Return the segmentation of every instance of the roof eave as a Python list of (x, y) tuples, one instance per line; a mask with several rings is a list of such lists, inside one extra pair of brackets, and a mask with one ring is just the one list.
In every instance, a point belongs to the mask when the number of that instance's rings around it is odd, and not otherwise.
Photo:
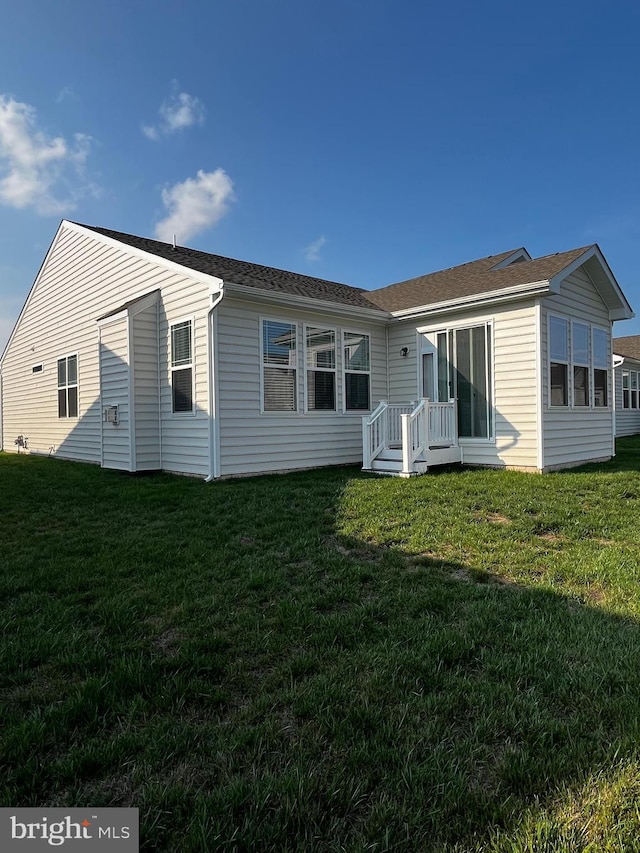
[(325, 300), (288, 293), (280, 291), (268, 290), (241, 284), (226, 280), (224, 284), (227, 295), (234, 294), (260, 301), (290, 306), (296, 308), (306, 307), (310, 310), (319, 311), (327, 313), (348, 315), (379, 322), (388, 322), (391, 316), (388, 312), (378, 308), (370, 308)]
[(390, 312), (393, 318), (399, 320), (409, 319), (423, 315), (483, 306), (487, 304), (517, 300), (524, 297), (532, 297), (549, 292), (549, 280), (544, 280), (523, 285), (518, 285), (498, 290), (479, 293), (440, 302)]
[(607, 300), (607, 294), (603, 293), (597, 282), (587, 268), (584, 269), (608, 309), (611, 320), (619, 320), (632, 319), (635, 315), (631, 307), (598, 246), (595, 244), (550, 279), (550, 288), (552, 292), (558, 293), (562, 283), (567, 277), (593, 259), (597, 260), (603, 278), (609, 286), (613, 295), (613, 300)]

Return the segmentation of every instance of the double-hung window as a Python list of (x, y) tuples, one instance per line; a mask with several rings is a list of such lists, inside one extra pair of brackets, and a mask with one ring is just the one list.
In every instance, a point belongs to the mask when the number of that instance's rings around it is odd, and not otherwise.
[(358, 410), (365, 411), (370, 410), (370, 336), (366, 334), (353, 332), (344, 332), (343, 342), (344, 364), (344, 406), (346, 411)]
[(624, 370), (622, 373), (622, 405), (623, 409), (631, 409), (630, 390), (630, 380), (631, 376), (630, 371)]
[(78, 355), (71, 355), (58, 359), (57, 366), (58, 406), (58, 418), (76, 418), (78, 415)]
[(171, 376), (172, 398), (172, 412), (178, 414), (193, 414), (194, 406), (193, 381), (193, 325), (192, 320), (185, 320), (171, 325)]
[(308, 411), (336, 411), (336, 330), (316, 327), (307, 327), (305, 339), (306, 351), (306, 405)]
[(572, 327), (572, 351), (573, 373), (573, 407), (590, 406), (589, 374), (590, 373), (589, 330), (589, 325), (573, 321)]
[(568, 323), (566, 319), (550, 315), (549, 320), (550, 382), (550, 406), (568, 406), (569, 402), (568, 383), (569, 352), (568, 333)]
[(608, 333), (603, 329), (593, 327), (593, 361), (594, 407), (608, 407), (608, 369), (610, 361), (609, 354)]
[(295, 323), (273, 320), (262, 320), (262, 406), (264, 412), (294, 412), (298, 411), (297, 396), (297, 327)]
[(624, 370), (622, 374), (622, 405), (623, 409), (639, 409), (639, 397), (640, 373), (637, 371)]

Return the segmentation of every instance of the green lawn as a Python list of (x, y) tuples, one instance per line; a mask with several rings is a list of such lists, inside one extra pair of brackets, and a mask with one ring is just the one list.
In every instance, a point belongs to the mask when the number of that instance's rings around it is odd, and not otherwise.
[(543, 476), (480, 470), (449, 471), (410, 480), (376, 478), (343, 469), (206, 484), (163, 474), (139, 478), (49, 459), (0, 454), (0, 624), (0, 805), (139, 806), (144, 850), (188, 851), (491, 851), (640, 851), (640, 439), (621, 440), (614, 463)]

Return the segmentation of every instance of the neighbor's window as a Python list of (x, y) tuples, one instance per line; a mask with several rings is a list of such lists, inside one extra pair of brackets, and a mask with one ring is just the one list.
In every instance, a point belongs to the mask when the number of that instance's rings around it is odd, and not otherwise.
[(370, 336), (366, 334), (350, 332), (344, 332), (344, 370), (345, 410), (369, 410), (370, 406)]
[(590, 358), (589, 347), (589, 324), (574, 322), (572, 326), (572, 351), (573, 373), (573, 406), (578, 407), (590, 405), (589, 375)]
[(297, 412), (297, 328), (295, 323), (267, 320), (262, 320), (262, 367), (263, 389), (263, 412)]
[(76, 354), (58, 359), (57, 364), (58, 408), (58, 418), (74, 418), (78, 416), (78, 358)]
[(630, 372), (625, 369), (622, 373), (622, 406), (625, 410), (631, 408), (630, 401)]
[(171, 325), (171, 371), (172, 413), (193, 413), (193, 355), (192, 320), (186, 320)]
[(550, 406), (568, 406), (568, 372), (569, 358), (568, 335), (568, 323), (566, 319), (550, 315), (549, 320), (550, 385)]
[(633, 409), (639, 409), (639, 384), (640, 374), (634, 370), (631, 374), (631, 384), (630, 407)]
[(335, 411), (336, 407), (336, 335), (334, 330), (312, 327), (306, 327), (306, 397), (308, 410), (316, 410)]
[(593, 357), (594, 407), (608, 407), (608, 378), (609, 368), (608, 335), (606, 331), (598, 328), (593, 328)]

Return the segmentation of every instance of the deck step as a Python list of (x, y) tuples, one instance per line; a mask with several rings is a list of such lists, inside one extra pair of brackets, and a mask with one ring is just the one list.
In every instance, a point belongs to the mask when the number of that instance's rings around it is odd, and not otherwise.
[(402, 472), (402, 450), (397, 448), (386, 448), (372, 461), (371, 466), (368, 470), (384, 475), (405, 477), (423, 474), (431, 467), (462, 462), (462, 447), (441, 447), (433, 446), (428, 448), (420, 458), (414, 462), (412, 474), (406, 474)]
[(439, 448), (431, 447), (426, 450), (425, 455), (428, 465), (432, 466), (437, 465), (451, 464), (455, 463), (462, 462), (462, 449), (459, 445), (458, 447), (443, 447)]
[(372, 463), (371, 470), (377, 473), (392, 476), (399, 476), (403, 477), (414, 476), (426, 473), (428, 467), (426, 462), (418, 461), (414, 462), (414, 471), (408, 475), (402, 473), (402, 459), (385, 459), (378, 456)]

